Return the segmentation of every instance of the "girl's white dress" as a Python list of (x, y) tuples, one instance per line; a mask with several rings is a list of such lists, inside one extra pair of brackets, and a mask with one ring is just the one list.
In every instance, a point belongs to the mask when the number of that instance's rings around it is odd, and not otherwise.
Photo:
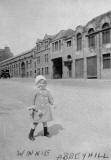
[(33, 122), (38, 122), (36, 123), (51, 121), (53, 118), (52, 117), (51, 104), (52, 106), (54, 102), (49, 90), (47, 89), (42, 89), (38, 88), (37, 90), (36, 88), (36, 95), (37, 95), (35, 104), (36, 108), (34, 109), (39, 110), (43, 113), (43, 116), (39, 117), (38, 118), (38, 114), (35, 110), (33, 118)]

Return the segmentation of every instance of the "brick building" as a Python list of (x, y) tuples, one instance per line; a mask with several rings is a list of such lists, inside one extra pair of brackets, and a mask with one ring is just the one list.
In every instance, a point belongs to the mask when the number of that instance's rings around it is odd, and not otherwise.
[(62, 30), (54, 36), (45, 35), (42, 40), (38, 39), (34, 48), (24, 53), (18, 55), (12, 58), (10, 58), (0, 63), (0, 70), (8, 68), (12, 77), (34, 77), (37, 75), (42, 74), (49, 78), (111, 78), (111, 41), (111, 11), (108, 12), (97, 17), (88, 22), (85, 26), (77, 26), (73, 31), (72, 29)]

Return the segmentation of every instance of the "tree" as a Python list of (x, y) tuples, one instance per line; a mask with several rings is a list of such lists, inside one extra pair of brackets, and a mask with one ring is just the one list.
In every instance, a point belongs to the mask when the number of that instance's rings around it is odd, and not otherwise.
[(4, 49), (0, 49), (0, 62), (12, 57), (13, 57), (13, 53), (11, 52), (9, 47), (5, 47)]

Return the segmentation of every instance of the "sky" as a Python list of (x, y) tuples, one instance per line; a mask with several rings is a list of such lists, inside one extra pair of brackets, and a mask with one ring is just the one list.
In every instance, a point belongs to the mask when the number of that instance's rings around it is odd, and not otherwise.
[(84, 25), (93, 18), (111, 10), (111, 0), (0, 0), (0, 48), (4, 48), (5, 46), (9, 46), (14, 55), (17, 55), (25, 52), (35, 47), (37, 39), (43, 39), (45, 35), (45, 34), (52, 35), (56, 34), (61, 30), (65, 30), (70, 28), (74, 30), (79, 25)]

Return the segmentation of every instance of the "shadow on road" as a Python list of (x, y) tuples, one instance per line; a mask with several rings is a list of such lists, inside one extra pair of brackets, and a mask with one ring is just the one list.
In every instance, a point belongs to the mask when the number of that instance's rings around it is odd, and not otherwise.
[[(60, 124), (55, 124), (53, 125), (49, 127), (48, 126), (48, 130), (50, 134), (49, 138), (50, 137), (54, 136), (58, 134), (59, 134), (60, 131), (64, 129)], [(44, 134), (43, 130), (41, 130), (41, 132), (40, 130), (36, 136), (35, 134), (35, 137), (39, 136), (43, 136)]]

